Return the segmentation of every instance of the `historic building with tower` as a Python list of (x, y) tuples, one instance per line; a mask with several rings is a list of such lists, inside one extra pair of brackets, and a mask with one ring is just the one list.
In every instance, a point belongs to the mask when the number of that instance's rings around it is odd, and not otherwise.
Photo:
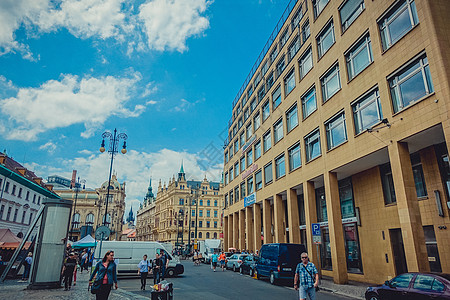
[(136, 240), (147, 240), (165, 242), (169, 242), (176, 246), (185, 246), (193, 243), (194, 240), (215, 239), (221, 238), (222, 226), (222, 220), (221, 216), (223, 204), (223, 199), (220, 190), (220, 183), (208, 181), (206, 177), (201, 181), (187, 180), (183, 165), (182, 165), (177, 177), (173, 176), (166, 186), (166, 183), (162, 184), (160, 179), (156, 198), (153, 197), (151, 185), (142, 205), (137, 213), (136, 222), (137, 229)]

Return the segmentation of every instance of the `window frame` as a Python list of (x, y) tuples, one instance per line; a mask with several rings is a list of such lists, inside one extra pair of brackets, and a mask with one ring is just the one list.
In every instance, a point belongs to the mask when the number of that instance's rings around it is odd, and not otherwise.
[[(278, 156), (274, 159), (275, 167), (275, 179), (277, 180), (285, 176), (286, 174), (286, 167), (285, 156), (284, 151), (282, 154)], [(282, 160), (282, 165), (281, 163)]]
[[(265, 153), (271, 149), (272, 147), (271, 130), (272, 129), (270, 129), (266, 131), (263, 136), (263, 153)], [(266, 149), (266, 137), (269, 137), (267, 138), (268, 144), (267, 142), (268, 146)]]
[[(283, 119), (281, 116), (273, 125), (273, 129), (274, 145), (284, 138)], [(277, 135), (280, 133), (281, 133), (281, 135)]]
[(341, 12), (344, 7), (348, 4), (350, 0), (345, 0), (339, 7), (338, 9), (339, 15), (341, 22), (341, 28), (343, 33), (347, 30), (362, 13), (365, 9), (365, 5), (364, 0), (359, 0), (360, 2), (356, 7), (356, 8), (352, 10), (351, 14), (349, 14), (349, 17), (345, 20), (342, 19), (342, 15)]
[[(284, 78), (284, 90), (285, 88), (284, 94), (285, 92), (285, 97), (293, 90), (295, 89), (296, 85), (295, 72), (295, 68), (293, 67), (287, 74)], [(290, 90), (289, 88), (290, 86)]]
[[(324, 26), (317, 35), (316, 37), (317, 51), (319, 60), (320, 59), (329, 51), (336, 42), (336, 39), (334, 31), (334, 25), (333, 18), (331, 18)], [(331, 34), (332, 40), (332, 42), (328, 48), (324, 49), (323, 47), (323, 43), (329, 35), (330, 34)]]
[[(308, 163), (321, 156), (322, 154), (321, 144), (320, 131), (319, 127), (317, 127), (305, 136), (304, 139), (305, 150), (306, 158), (306, 163)], [(311, 151), (312, 150), (310, 145), (312, 144), (310, 140), (313, 140), (311, 141), (317, 140), (317, 144), (319, 148), (318, 150), (319, 150), (317, 155), (313, 157)]]
[[(313, 56), (312, 45), (309, 45), (307, 49), (303, 52), (298, 61), (299, 65), (299, 69), (300, 79), (301, 80), (313, 69), (314, 65)], [(311, 62), (310, 65), (311, 66), (307, 71), (305, 68), (305, 62), (309, 62), (309, 57)]]
[[(288, 148), (288, 158), (289, 172), (291, 172), (301, 167), (302, 166), (301, 155), (301, 145), (300, 141)], [(299, 161), (299, 165), (297, 166), (295, 166), (293, 162), (295, 161), (291, 158), (293, 158), (295, 154), (298, 154)], [(298, 150), (296, 149), (297, 147), (298, 149)]]
[[(298, 112), (297, 103), (296, 103), (290, 107), (286, 112), (286, 124), (287, 134), (297, 127), (299, 125)], [(290, 121), (294, 120), (293, 111), (295, 111), (295, 119), (296, 123), (294, 125), (290, 125), (293, 123)]]
[[(340, 73), (339, 64), (340, 63), (336, 62), (320, 77), (321, 88), (322, 94), (322, 103), (326, 103), (329, 100), (342, 89), (341, 79), (340, 78)], [(338, 88), (330, 93), (330, 96), (328, 93), (327, 87), (330, 82), (332, 81), (335, 76), (337, 76), (338, 82)]]
[[(325, 122), (325, 126), (327, 142), (327, 150), (330, 151), (348, 141), (348, 136), (346, 126), (345, 110), (342, 110), (336, 114)], [(344, 140), (336, 142), (336, 144), (333, 140), (333, 134), (334, 130), (340, 130), (338, 129), (343, 129), (344, 136)]]
[[(383, 118), (381, 103), (378, 86), (375, 86), (352, 102), (351, 105), (352, 109), (353, 119), (355, 134), (357, 135), (365, 131), (381, 121)], [(373, 123), (368, 124), (366, 128), (363, 124), (363, 117), (361, 114), (365, 109), (370, 108), (375, 103), (377, 110), (378, 120), (373, 122)]]
[[(349, 81), (355, 78), (367, 68), (373, 61), (373, 55), (370, 36), (369, 32), (365, 32), (344, 54), (346, 63), (348, 79)], [(355, 60), (363, 51), (367, 51), (366, 52), (368, 59), (367, 63), (363, 67), (357, 71), (355, 71), (355, 66), (354, 64)]]
[[(264, 185), (267, 185), (273, 182), (273, 174), (272, 161), (270, 161), (270, 162), (265, 165), (264, 164), (263, 170), (264, 168)], [(267, 174), (266, 170), (270, 170), (270, 176), (271, 176), (270, 180), (267, 180), (266, 174)]]

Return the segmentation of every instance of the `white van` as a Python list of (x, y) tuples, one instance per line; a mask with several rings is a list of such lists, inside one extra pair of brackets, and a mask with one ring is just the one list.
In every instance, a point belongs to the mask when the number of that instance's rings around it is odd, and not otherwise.
[(116, 261), (118, 275), (126, 275), (137, 274), (137, 266), (142, 259), (144, 255), (147, 255), (147, 259), (150, 261), (155, 258), (156, 253), (160, 253), (163, 249), (166, 253), (169, 260), (169, 265), (166, 271), (166, 276), (171, 277), (179, 275), (184, 273), (184, 266), (182, 265), (177, 257), (173, 257), (161, 243), (155, 242), (127, 241), (103, 241), (102, 246), (101, 253), (99, 254), (100, 243), (98, 242), (94, 253), (95, 263), (103, 258), (106, 252), (111, 250), (114, 251), (115, 263)]

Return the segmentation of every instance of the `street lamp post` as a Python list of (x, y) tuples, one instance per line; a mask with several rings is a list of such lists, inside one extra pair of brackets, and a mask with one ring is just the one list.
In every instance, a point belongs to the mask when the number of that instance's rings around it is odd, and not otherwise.
[(189, 196), (189, 216), (188, 233), (188, 250), (190, 254), (191, 252), (191, 238), (192, 240), (191, 233), (191, 214), (192, 216), (191, 206), (193, 197), (191, 196)]
[(195, 221), (195, 239), (197, 239), (197, 235), (198, 219), (198, 190), (197, 187), (194, 191), (194, 194), (196, 197), (195, 196), (196, 200), (196, 209), (195, 218), (196, 216)]
[(110, 139), (108, 152), (111, 154), (111, 158), (109, 176), (107, 191), (106, 200), (105, 213), (103, 219), (103, 225), (106, 226), (107, 222), (108, 202), (109, 204), (110, 189), (112, 172), (113, 162), (115, 154), (117, 154), (118, 150), (118, 144), (120, 139), (124, 140), (122, 148), (121, 153), (125, 154), (127, 152), (126, 147), (126, 143), (127, 135), (124, 133), (117, 134), (117, 129), (115, 129), (113, 134), (107, 131), (102, 134), (103, 140), (100, 148), (100, 152), (105, 152), (105, 139), (108, 138)]
[(75, 220), (76, 209), (78, 194), (80, 190), (81, 184), (83, 184), (83, 189), (85, 188), (84, 185), (86, 181), (83, 178), (81, 181), (79, 176), (75, 185), (75, 198), (74, 207), (73, 211), (71, 228), (70, 232), (73, 243), (74, 241), (75, 243), (74, 239), (73, 232)]

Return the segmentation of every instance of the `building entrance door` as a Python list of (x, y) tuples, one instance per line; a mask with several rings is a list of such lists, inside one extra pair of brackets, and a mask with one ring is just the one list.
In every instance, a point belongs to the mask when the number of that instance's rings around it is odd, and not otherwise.
[(426, 246), (428, 255), (428, 259), (430, 267), (430, 271), (433, 272), (442, 272), (442, 270), (437, 243), (434, 229), (433, 225), (429, 226), (424, 226), (423, 228), (424, 230)]
[(397, 229), (389, 229), (391, 245), (393, 251), (394, 259), (394, 263), (396, 272), (396, 276), (397, 275), (408, 272), (405, 254), (404, 244), (403, 242), (402, 233), (400, 228), (395, 228)]

